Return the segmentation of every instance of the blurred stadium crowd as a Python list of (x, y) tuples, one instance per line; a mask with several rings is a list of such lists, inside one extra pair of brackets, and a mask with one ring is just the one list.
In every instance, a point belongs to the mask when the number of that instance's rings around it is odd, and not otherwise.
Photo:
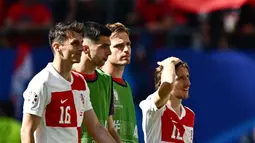
[(145, 38), (151, 38), (151, 44), (138, 42), (145, 45), (147, 50), (147, 44), (154, 48), (166, 47), (193, 47), (207, 49), (215, 48), (224, 49), (231, 47), (239, 48), (243, 47), (250, 48), (254, 46), (252, 40), (254, 37), (254, 27), (255, 11), (253, 7), (249, 5), (244, 5), (239, 9), (226, 9), (209, 13), (195, 14), (185, 10), (176, 8), (169, 3), (169, 0), (1, 0), (0, 7), (0, 16), (1, 38), (0, 44), (5, 47), (12, 47), (22, 42), (27, 42), (33, 45), (47, 45), (47, 30), (53, 23), (61, 21), (73, 21), (71, 20), (85, 21), (89, 20), (103, 23), (118, 21), (123, 23), (132, 29), (133, 41)]
[[(132, 53), (132, 64), (128, 67), (132, 75), (137, 81), (133, 87), (134, 102), (138, 103), (153, 91), (153, 81), (149, 82), (146, 79), (153, 77), (154, 68), (150, 64), (151, 59), (156, 49), (168, 47), (169, 48), (179, 48), (184, 49), (188, 47), (193, 50), (204, 51), (217, 50), (240, 49), (246, 48), (248, 50), (252, 50), (255, 46), (255, 8), (250, 5), (244, 5), (240, 8), (236, 9), (226, 9), (215, 11), (208, 13), (192, 13), (183, 9), (178, 9), (171, 5), (168, 0), (0, 0), (0, 48), (5, 49), (13, 49), (17, 48), (22, 44), (27, 44), (34, 48), (43, 48), (48, 47), (48, 43), (47, 36), (49, 27), (56, 22), (65, 21), (95, 21), (104, 24), (112, 22), (121, 22), (131, 29)], [(255, 143), (255, 130), (241, 136), (239, 143)], [(3, 104), (1, 101), (2, 115), (14, 116), (14, 108), (5, 101)], [(0, 143), (2, 138), (1, 123), (0, 124)]]

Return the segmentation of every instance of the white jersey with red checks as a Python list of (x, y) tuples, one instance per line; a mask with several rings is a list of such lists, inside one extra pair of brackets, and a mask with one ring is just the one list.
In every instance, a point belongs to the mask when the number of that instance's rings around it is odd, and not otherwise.
[(23, 92), (24, 102), (23, 113), (33, 114), (41, 117), (41, 121), (39, 125), (34, 134), (35, 142), (38, 143), (80, 143), (80, 135), (81, 127), (83, 119), (83, 113), (93, 108), (92, 107), (89, 96), (90, 92), (85, 80), (82, 76), (76, 73), (72, 73), (71, 82), (64, 79), (54, 68), (50, 62), (46, 67), (32, 79), (24, 93)]
[(180, 118), (170, 105), (166, 104), (162, 108), (158, 109), (155, 104), (154, 101), (155, 94), (151, 94), (147, 99), (142, 101), (140, 104), (140, 108), (142, 109), (143, 117), (142, 125), (143, 127), (144, 137), (145, 143), (191, 143), (193, 142), (193, 138), (194, 120), (195, 116), (194, 112), (190, 109), (182, 105), (181, 108), (182, 108), (182, 112)]

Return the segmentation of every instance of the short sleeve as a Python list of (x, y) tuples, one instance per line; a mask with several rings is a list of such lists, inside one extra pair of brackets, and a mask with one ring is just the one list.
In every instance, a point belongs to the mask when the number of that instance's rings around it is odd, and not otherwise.
[(42, 117), (43, 114), (45, 110), (46, 104), (47, 106), (48, 101), (47, 92), (46, 94), (45, 88), (43, 84), (40, 85), (36, 84), (29, 84), (28, 88), (24, 91), (23, 95), (24, 101), (23, 109), (23, 113), (27, 113), (35, 115)]
[(158, 109), (155, 104), (154, 101), (154, 96), (153, 94), (151, 95), (146, 99), (142, 101), (141, 101), (139, 105), (143, 113), (144, 114), (148, 115), (146, 117), (152, 118), (156, 117), (159, 113), (161, 113), (162, 110), (164, 110), (165, 106), (161, 107), (163, 108)]

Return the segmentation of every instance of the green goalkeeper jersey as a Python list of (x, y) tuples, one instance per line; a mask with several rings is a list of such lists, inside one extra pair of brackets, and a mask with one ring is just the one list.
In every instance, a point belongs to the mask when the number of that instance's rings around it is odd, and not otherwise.
[[(92, 105), (93, 108), (96, 114), (98, 119), (103, 126), (107, 128), (107, 125), (108, 117), (113, 114), (114, 110), (113, 99), (113, 84), (111, 76), (105, 73), (99, 69), (96, 69), (94, 73), (95, 74), (89, 75), (81, 73), (86, 80), (89, 88), (90, 90), (90, 98)], [(82, 129), (81, 142), (84, 143), (93, 143), (95, 142), (92, 138), (88, 133), (84, 125), (82, 125)]]
[(115, 128), (117, 129), (118, 133), (120, 136), (123, 143), (138, 143), (138, 136), (136, 120), (135, 108), (133, 100), (131, 88), (127, 82), (120, 78), (113, 78), (114, 98), (114, 113), (113, 117), (115, 124)]

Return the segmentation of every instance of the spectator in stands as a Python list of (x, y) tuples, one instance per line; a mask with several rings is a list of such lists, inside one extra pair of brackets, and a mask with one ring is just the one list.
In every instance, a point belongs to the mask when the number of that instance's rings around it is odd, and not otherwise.
[(107, 11), (105, 10), (108, 5), (106, 0), (106, 2), (102, 2), (101, 0), (78, 0), (78, 4), (76, 18), (77, 21), (94, 21), (102, 24), (106, 24), (107, 15)]
[(4, 19), (6, 15), (7, 1), (5, 0), (1, 0), (0, 3), (0, 28), (2, 26)]
[(0, 0), (0, 46), (4, 45), (4, 40), (2, 39), (4, 39), (3, 35), (1, 31), (5, 17), (6, 17), (7, 7), (7, 1), (5, 0)]
[(46, 0), (49, 1), (49, 6), (51, 7), (52, 11), (53, 18), (55, 23), (60, 22), (70, 22), (75, 20), (76, 18), (77, 11), (78, 5), (78, 0)]
[[(175, 32), (172, 30), (174, 30), (178, 27), (182, 26), (186, 26), (188, 21), (188, 20), (185, 14), (180, 10), (175, 9), (172, 5), (170, 5), (168, 0), (136, 0), (134, 12), (128, 19), (132, 19), (134, 23), (139, 23), (143, 24), (140, 26), (145, 27), (145, 34), (142, 34), (142, 36), (146, 36), (146, 39), (150, 39), (149, 44), (147, 43), (143, 44), (144, 46), (148, 45), (152, 45), (153, 48), (158, 47), (164, 47), (173, 44), (169, 42), (173, 36), (170, 36), (171, 32)], [(179, 38), (182, 39), (182, 43), (187, 41), (184, 41), (184, 38)]]
[[(50, 11), (46, 5), (39, 3), (35, 0), (20, 0), (17, 2), (13, 3), (10, 7), (8, 11), (7, 17), (5, 21), (5, 24), (10, 40), (9, 42), (13, 44), (14, 43), (15, 45), (20, 43), (21, 42), (26, 42), (30, 44), (35, 44), (39, 45), (42, 43), (42, 39), (48, 39), (44, 37), (43, 31), (44, 33), (48, 30), (52, 23), (52, 16)], [(11, 33), (14, 32), (16, 33)]]
[(134, 8), (134, 4), (136, 0), (113, 0), (115, 1), (108, 0), (112, 2), (110, 3), (109, 1), (110, 6), (109, 7), (110, 10), (108, 11), (111, 16), (109, 20), (114, 21), (112, 22), (117, 22), (126, 23), (129, 28), (134, 26), (136, 26), (138, 25), (134, 25), (133, 21), (132, 19), (128, 19), (129, 17), (132, 18), (130, 14), (130, 13)]
[[(138, 17), (143, 20), (144, 24), (148, 29), (152, 31), (156, 31), (163, 30), (163, 28), (170, 28), (170, 24), (171, 26), (173, 24), (171, 20), (172, 19), (171, 15), (171, 11), (167, 0), (137, 0), (136, 3), (135, 11)], [(164, 27), (164, 23), (167, 23), (167, 27)]]
[(235, 46), (234, 47), (241, 49), (253, 49), (255, 45), (254, 41), (255, 37), (255, 10), (253, 6), (248, 5), (244, 5), (241, 9), (240, 16), (238, 23), (237, 23), (235, 32), (231, 35), (231, 44)]

